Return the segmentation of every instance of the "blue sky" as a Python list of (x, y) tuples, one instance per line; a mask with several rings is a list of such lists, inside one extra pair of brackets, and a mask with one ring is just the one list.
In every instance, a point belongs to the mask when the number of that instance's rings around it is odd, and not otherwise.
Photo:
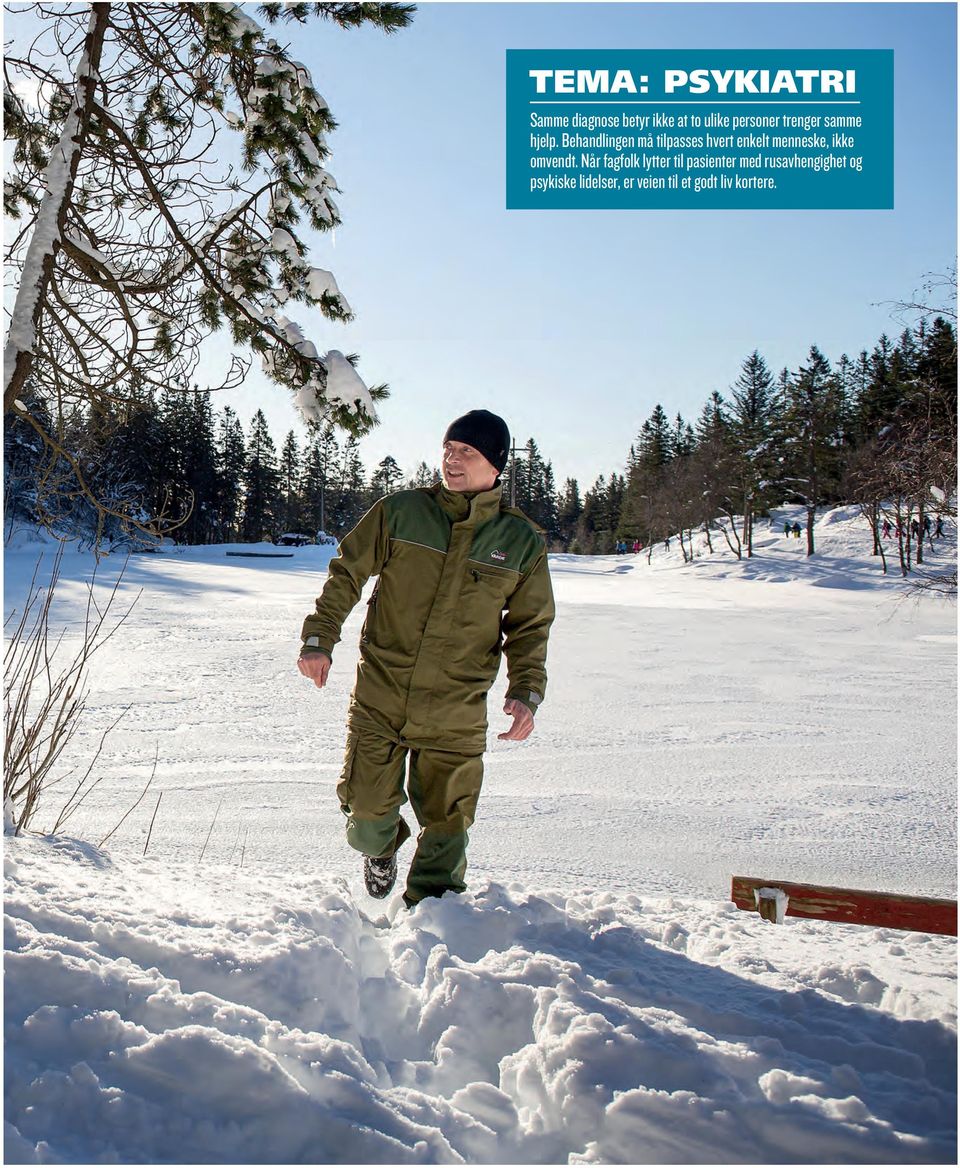
[[(359, 352), (365, 379), (390, 383), (393, 397), (381, 406), (381, 425), (362, 445), (368, 467), (390, 452), (408, 472), (422, 458), (433, 463), (446, 424), (461, 411), (482, 406), (504, 414), (520, 442), (533, 435), (561, 481), (569, 474), (586, 486), (600, 473), (622, 468), (631, 442), (656, 402), (693, 419), (712, 390), (728, 391), (745, 356), (757, 347), (774, 370), (796, 367), (814, 342), (833, 359), (872, 346), (881, 332), (902, 329), (882, 302), (910, 296), (926, 272), (945, 270), (956, 250), (955, 6), (951, 4), (421, 4), (411, 27), (389, 38), (368, 30), (347, 33), (312, 22), (296, 45), (339, 122), (330, 167), (343, 191), (339, 201), (344, 222), (335, 239), (319, 239), (314, 260), (333, 269), (358, 318), (351, 326), (321, 325), (324, 346)], [(506, 211), (504, 205), (504, 81), (506, 48), (892, 48), (895, 52), (895, 209), (891, 211)], [(282, 393), (258, 382), (236, 400), (245, 424), (259, 399), (278, 440), (297, 422)]]
[[(880, 333), (901, 331), (884, 301), (909, 297), (927, 272), (946, 270), (956, 251), (956, 7), (950, 4), (603, 4), (423, 3), (409, 28), (389, 37), (372, 30), (345, 32), (313, 19), (307, 26), (277, 26), (310, 70), (338, 121), (329, 168), (339, 181), (343, 224), (334, 237), (317, 237), (311, 261), (333, 270), (358, 319), (349, 326), (335, 325), (296, 307), (320, 346), (359, 352), (365, 381), (390, 383), (393, 396), (380, 407), (382, 425), (363, 442), (362, 455), (369, 469), (390, 452), (408, 473), (421, 458), (435, 464), (443, 431), (454, 415), (481, 406), (503, 413), (519, 442), (534, 435), (561, 483), (568, 474), (587, 487), (600, 472), (622, 469), (629, 446), (656, 402), (693, 420), (713, 389), (726, 393), (746, 355), (757, 347), (773, 370), (796, 368), (814, 342), (832, 359), (873, 346)], [(504, 192), (504, 79), (507, 48), (892, 48), (895, 53), (895, 209), (891, 211), (506, 211)], [(300, 423), (285, 392), (252, 372), (247, 388), (229, 397), (246, 426), (258, 405), (264, 408), (277, 442)]]

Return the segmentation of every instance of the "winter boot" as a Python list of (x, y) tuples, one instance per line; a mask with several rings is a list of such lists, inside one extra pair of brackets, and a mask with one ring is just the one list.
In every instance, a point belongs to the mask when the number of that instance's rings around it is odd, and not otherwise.
[(387, 897), (393, 888), (397, 877), (397, 862), (395, 854), (388, 857), (378, 858), (368, 856), (364, 858), (364, 879), (367, 892), (372, 898), (383, 899)]

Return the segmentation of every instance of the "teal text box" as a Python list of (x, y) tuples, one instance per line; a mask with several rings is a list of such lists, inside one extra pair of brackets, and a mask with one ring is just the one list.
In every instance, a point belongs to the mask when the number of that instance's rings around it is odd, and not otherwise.
[(507, 209), (893, 209), (893, 161), (893, 50), (698, 50), (507, 50), (506, 201)]

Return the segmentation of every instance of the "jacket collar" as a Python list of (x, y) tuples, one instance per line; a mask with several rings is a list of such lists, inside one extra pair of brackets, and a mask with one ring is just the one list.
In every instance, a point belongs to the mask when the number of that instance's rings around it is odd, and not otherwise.
[(466, 493), (451, 491), (440, 482), (433, 488), (438, 505), (455, 522), (469, 522), (474, 525), (479, 525), (495, 517), (500, 512), (502, 489), (500, 482), (488, 491)]

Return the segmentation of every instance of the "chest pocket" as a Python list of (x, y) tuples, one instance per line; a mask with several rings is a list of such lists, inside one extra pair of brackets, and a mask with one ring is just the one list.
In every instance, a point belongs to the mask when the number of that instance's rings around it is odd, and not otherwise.
[(500, 655), (502, 639), (502, 614), (509, 597), (516, 585), (517, 578), (514, 573), (487, 568), (484, 564), (468, 563), (463, 579), (457, 616), (464, 645), (464, 654), (476, 667), (488, 672), (494, 670)]
[(468, 565), (464, 589), (461, 595), (467, 598), (475, 598), (477, 604), (484, 608), (495, 604), (501, 611), (516, 583), (516, 576), (511, 573), (494, 571), (481, 566)]

